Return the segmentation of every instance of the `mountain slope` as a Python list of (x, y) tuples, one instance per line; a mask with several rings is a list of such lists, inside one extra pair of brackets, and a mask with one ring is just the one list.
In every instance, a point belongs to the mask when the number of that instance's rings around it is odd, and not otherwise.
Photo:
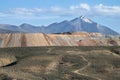
[(30, 33), (28, 32), (41, 32), (41, 28), (39, 27), (34, 26), (29, 24), (24, 23), (25, 24), (21, 24), (19, 27), (23, 30), (22, 31)]
[(22, 31), (18, 26), (6, 24), (0, 24), (0, 33), (11, 33), (22, 32)]
[(91, 33), (92, 32), (96, 32), (108, 35), (118, 35), (118, 33), (107, 27), (99, 24), (91, 20), (84, 16), (81, 16), (79, 17), (69, 21), (66, 20), (59, 23), (54, 23), (47, 26), (35, 26), (28, 24), (25, 23), (20, 25), (20, 26), (11, 25), (5, 24), (0, 24), (0, 33), (3, 33), (2, 29), (3, 30), (6, 30), (3, 32), (9, 33), (19, 32), (32, 33), (57, 33), (72, 32), (78, 32), (83, 31)]
[(97, 32), (109, 35), (118, 35), (118, 33), (109, 28), (105, 26), (103, 26), (87, 18), (83, 16), (76, 18), (70, 21), (64, 21), (59, 23), (55, 23), (48, 26), (47, 29), (48, 30), (50, 31), (47, 33), (51, 33), (64, 32), (77, 32), (81, 31), (90, 32)]

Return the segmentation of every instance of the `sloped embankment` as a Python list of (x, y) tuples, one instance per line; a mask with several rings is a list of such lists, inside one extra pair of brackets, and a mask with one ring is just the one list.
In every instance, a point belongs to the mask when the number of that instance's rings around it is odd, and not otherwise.
[(120, 45), (119, 42), (120, 44), (120, 40), (116, 39), (103, 38), (102, 35), (101, 35), (97, 33), (95, 34), (96, 33), (92, 34), (91, 32), (91, 34), (83, 32), (79, 33), (67, 34), (51, 34), (35, 33), (16, 33), (4, 34), (0, 34), (0, 41), (1, 47), (23, 47), (38, 46), (116, 46)]

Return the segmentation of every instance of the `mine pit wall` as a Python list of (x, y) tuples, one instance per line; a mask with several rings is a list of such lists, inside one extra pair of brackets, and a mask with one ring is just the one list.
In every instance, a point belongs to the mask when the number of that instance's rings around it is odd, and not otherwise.
[(48, 43), (45, 38), (43, 34), (42, 33), (36, 34), (38, 33), (25, 33), (27, 34), (21, 33), (15, 33), (13, 34), (4, 34), (0, 35), (0, 39), (1, 37), (2, 39), (1, 47), (20, 47), (35, 46), (49, 46)]
[(103, 40), (96, 39), (92, 39), (90, 35), (91, 34), (86, 33), (88, 34), (79, 34), (75, 35), (77, 34), (72, 35), (64, 34), (51, 34), (35, 33), (11, 33), (9, 34), (0, 34), (0, 39), (1, 43), (0, 43), (1, 45), (0, 46), (4, 48), (5, 47), (24, 47), (39, 46), (112, 46), (112, 44), (109, 44), (106, 40), (108, 39), (101, 39)]
[(2, 38), (2, 42), (1, 47), (17, 47), (21, 46), (21, 35), (23, 34), (2, 34), (0, 37)]
[(27, 47), (34, 46), (78, 46), (78, 42), (77, 44), (78, 41), (83, 39), (84, 38), (88, 38), (88, 35), (71, 35), (63, 34), (65, 35), (61, 34), (51, 34), (35, 33), (12, 33), (8, 34), (0, 34), (0, 38), (2, 39), (1, 43), (1, 47), (25, 47), (29, 46)]
[(45, 36), (51, 46), (78, 46), (78, 43), (77, 42), (82, 39), (86, 37), (84, 37), (79, 35), (59, 35), (53, 34), (49, 34)]

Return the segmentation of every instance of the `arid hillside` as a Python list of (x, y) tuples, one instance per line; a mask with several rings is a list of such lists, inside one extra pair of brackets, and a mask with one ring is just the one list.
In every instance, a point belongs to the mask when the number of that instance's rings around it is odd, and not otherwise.
[(119, 46), (120, 44), (120, 39), (118, 38), (105, 38), (104, 35), (103, 35), (99, 33), (92, 33), (80, 32), (78, 33), (72, 33), (68, 34), (70, 33), (62, 34), (63, 33), (59, 34), (51, 34), (35, 33), (14, 33), (4, 34), (0, 34), (0, 46), (3, 47), (23, 47), (38, 46)]
[(93, 47), (89, 46), (83, 47), (84, 46), (78, 47), (69, 47), (61, 46), (59, 47), (32, 47), (12, 48), (0, 48), (0, 80), (120, 80), (120, 47), (116, 46), (106, 47)]

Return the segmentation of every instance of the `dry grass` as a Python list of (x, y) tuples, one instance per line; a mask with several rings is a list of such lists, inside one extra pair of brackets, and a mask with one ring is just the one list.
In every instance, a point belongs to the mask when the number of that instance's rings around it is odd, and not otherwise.
[[(18, 60), (17, 64), (0, 68), (0, 73), (8, 76), (14, 78), (12, 79), (25, 80), (120, 80), (120, 56), (112, 51), (113, 50), (120, 47), (93, 47), (89, 46), (91, 47), (46, 47), (28, 48), (12, 48), (0, 49), (0, 55), (4, 55), (4, 53), (9, 53), (6, 55), (12, 55), (16, 56), (17, 60)], [(7, 62), (7, 58), (5, 61), (6, 62)], [(49, 52), (47, 51), (50, 50)], [(2, 60), (4, 61), (4, 59)]]
[(27, 66), (29, 67), (24, 67), (21, 69), (24, 73), (25, 72), (38, 73), (42, 72), (46, 69), (42, 66)]

